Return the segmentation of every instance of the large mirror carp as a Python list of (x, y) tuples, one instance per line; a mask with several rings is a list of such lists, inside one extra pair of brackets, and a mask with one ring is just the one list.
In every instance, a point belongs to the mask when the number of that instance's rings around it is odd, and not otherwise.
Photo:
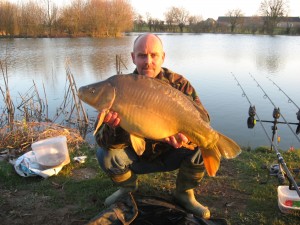
[(100, 127), (106, 114), (111, 110), (117, 112), (120, 119), (120, 126), (129, 133), (133, 148), (139, 156), (145, 151), (145, 142), (144, 138), (155, 140), (160, 140), (178, 133), (183, 133), (194, 144), (200, 147), (204, 162), (208, 175), (214, 176), (219, 169), (220, 161), (222, 156), (227, 159), (236, 157), (241, 151), (239, 146), (231, 139), (216, 131), (210, 126), (209, 119), (201, 106), (197, 106), (194, 102), (183, 93), (161, 80), (147, 77), (143, 75), (129, 74), (125, 75), (114, 75), (106, 80), (81, 87), (78, 91), (78, 95), (81, 100), (98, 110), (100, 113), (98, 128)]

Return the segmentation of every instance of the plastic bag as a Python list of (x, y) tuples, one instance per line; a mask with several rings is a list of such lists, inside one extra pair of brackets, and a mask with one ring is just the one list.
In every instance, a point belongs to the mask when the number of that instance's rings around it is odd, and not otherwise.
[(49, 168), (45, 169), (40, 166), (37, 161), (35, 155), (33, 151), (29, 151), (18, 158), (15, 162), (14, 167), (16, 171), (19, 175), (24, 177), (37, 176), (42, 176), (43, 178), (47, 178), (51, 176), (56, 175), (60, 172), (63, 167), (63, 165), (57, 166), (58, 167)]

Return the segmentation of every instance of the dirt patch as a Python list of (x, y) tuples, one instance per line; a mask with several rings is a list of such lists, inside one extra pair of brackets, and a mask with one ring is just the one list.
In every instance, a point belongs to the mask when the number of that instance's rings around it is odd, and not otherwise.
[[(16, 190), (12, 191), (4, 190), (0, 190), (0, 193), (2, 197), (1, 206), (1, 210), (0, 214), (2, 219), (1, 220), (1, 224), (5, 225), (30, 224), (43, 224), (48, 225), (61, 224), (77, 224), (73, 223), (73, 219), (70, 218), (70, 214), (78, 207), (75, 205), (68, 205), (64, 206), (58, 210), (54, 211), (48, 207), (48, 196), (40, 196), (30, 191), (20, 191)], [(65, 221), (69, 221), (68, 223), (64, 223)], [(83, 223), (76, 223), (81, 224)]]
[[(50, 196), (41, 195), (34, 191), (30, 190), (8, 190), (1, 187), (0, 185), (0, 209), (1, 224), (5, 225), (34, 224), (53, 225), (64, 224), (84, 224), (89, 221), (84, 219), (77, 213), (82, 210), (79, 204), (74, 203), (74, 205), (70, 204), (61, 206), (55, 211), (49, 204)], [(97, 174), (97, 170), (90, 168), (79, 168), (73, 170), (71, 176), (73, 180), (80, 181), (94, 178)], [(66, 197), (64, 192), (63, 185), (55, 182), (51, 182), (52, 186), (59, 194), (62, 199)], [(23, 178), (27, 180), (32, 178)]]
[(71, 176), (73, 179), (78, 181), (83, 180), (95, 178), (97, 174), (97, 171), (95, 169), (91, 168), (81, 168), (73, 170)]
[[(66, 225), (70, 224), (74, 225), (81, 224), (86, 224), (93, 216), (86, 218), (84, 216), (84, 211), (78, 202), (74, 201), (74, 204), (63, 205), (54, 210), (49, 204), (50, 196), (46, 196), (31, 190), (5, 190), (0, 187), (0, 193), (1, 197), (0, 206), (1, 208), (0, 215), (2, 219), (1, 224), (6, 225), (29, 224), (35, 224), (54, 225), (61, 224)], [(226, 186), (220, 185), (210, 182), (206, 183), (204, 179), (203, 186), (198, 187), (195, 191), (198, 200), (209, 207), (214, 217), (223, 217), (239, 209), (244, 208), (246, 199), (243, 193), (239, 193), (238, 191)], [(97, 171), (92, 168), (76, 168), (71, 173), (71, 178), (74, 180), (79, 182), (95, 178), (97, 175)], [(64, 188), (64, 185), (58, 182), (51, 181), (52, 188), (59, 193), (59, 198), (67, 198)], [(211, 193), (217, 198), (211, 198)], [(206, 202), (202, 202), (203, 198), (205, 198)], [(143, 194), (141, 189), (138, 193)], [(91, 196), (95, 195), (91, 192)], [(224, 196), (224, 198), (220, 198), (220, 196)], [(83, 188), (82, 190), (79, 191), (85, 191)], [(206, 199), (212, 199), (211, 201)]]

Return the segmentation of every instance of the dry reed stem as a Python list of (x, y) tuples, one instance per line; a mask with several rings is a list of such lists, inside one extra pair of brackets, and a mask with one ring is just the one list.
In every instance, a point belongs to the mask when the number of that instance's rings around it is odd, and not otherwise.
[(15, 121), (14, 125), (13, 130), (10, 130), (9, 126), (6, 126), (0, 129), (0, 139), (2, 140), (0, 143), (0, 149), (13, 149), (17, 150), (17, 154), (22, 154), (30, 150), (31, 144), (37, 141), (57, 136), (62, 135), (66, 136), (69, 149), (73, 149), (81, 144), (85, 142), (77, 129), (61, 126), (62, 125), (46, 122), (25, 122)]

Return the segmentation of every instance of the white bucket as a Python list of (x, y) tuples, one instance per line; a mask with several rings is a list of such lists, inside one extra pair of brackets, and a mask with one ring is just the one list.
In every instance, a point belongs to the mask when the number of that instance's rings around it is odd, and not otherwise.
[(69, 154), (67, 146), (67, 140), (65, 136), (59, 136), (51, 138), (50, 138), (35, 142), (31, 146), (36, 158), (37, 163), (43, 168), (51, 168), (68, 164), (70, 161)]
[(278, 189), (278, 205), (281, 212), (286, 213), (291, 213), (300, 210), (300, 198), (296, 190), (291, 190), (290, 191), (289, 186), (279, 186)]

